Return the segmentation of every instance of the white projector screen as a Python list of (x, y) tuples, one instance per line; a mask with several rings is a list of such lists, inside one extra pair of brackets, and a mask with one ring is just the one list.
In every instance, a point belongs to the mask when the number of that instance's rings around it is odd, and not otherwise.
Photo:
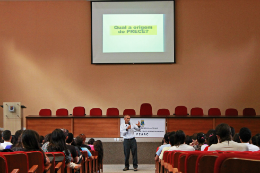
[(120, 64), (124, 63), (128, 64), (143, 63), (175, 63), (174, 34), (174, 1), (143, 1), (141, 2), (135, 1), (129, 2), (92, 2), (92, 64)]

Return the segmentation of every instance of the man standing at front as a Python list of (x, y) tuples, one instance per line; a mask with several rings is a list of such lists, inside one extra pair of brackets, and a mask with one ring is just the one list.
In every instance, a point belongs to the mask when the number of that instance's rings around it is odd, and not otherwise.
[(134, 171), (137, 171), (138, 164), (137, 161), (137, 146), (134, 134), (134, 131), (140, 131), (140, 123), (138, 120), (138, 124), (130, 123), (130, 116), (125, 114), (124, 119), (125, 122), (121, 124), (120, 128), (120, 132), (121, 132), (124, 139), (123, 145), (124, 145), (125, 164), (125, 169), (124, 167), (123, 171), (129, 170), (129, 163), (130, 149), (131, 149), (133, 157), (133, 163)]

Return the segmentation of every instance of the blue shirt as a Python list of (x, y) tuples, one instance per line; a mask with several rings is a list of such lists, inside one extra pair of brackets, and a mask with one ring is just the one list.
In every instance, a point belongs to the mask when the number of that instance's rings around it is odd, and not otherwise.
[(88, 155), (88, 157), (91, 157), (92, 155), (90, 151), (86, 148), (85, 147), (81, 147), (82, 151), (87, 151)]
[(166, 145), (161, 145), (156, 153), (156, 155), (160, 156), (161, 153), (164, 147), (171, 147), (171, 145), (169, 144), (164, 144)]

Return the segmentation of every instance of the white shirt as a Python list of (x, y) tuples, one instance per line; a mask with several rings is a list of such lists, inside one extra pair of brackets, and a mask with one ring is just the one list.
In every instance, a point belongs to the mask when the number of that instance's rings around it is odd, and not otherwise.
[(3, 141), (5, 142), (0, 144), (2, 145), (1, 146), (5, 149), (7, 145), (14, 145), (10, 142)]
[(259, 151), (259, 147), (255, 145), (247, 143), (245, 143), (248, 147), (249, 151)]
[(201, 151), (205, 151), (203, 150), (209, 145), (205, 144), (201, 146)]
[(131, 124), (131, 129), (126, 130), (129, 125), (130, 124), (125, 124), (125, 122), (121, 124), (120, 127), (120, 132), (122, 135), (124, 139), (130, 139), (135, 137), (134, 133), (135, 131), (139, 131), (141, 130), (136, 124), (132, 123)]
[(4, 149), (2, 145), (1, 144), (0, 142), (0, 151)]
[(178, 150), (185, 151), (194, 151), (195, 150), (194, 147), (190, 146), (186, 144), (182, 144), (178, 146), (172, 146), (168, 151)]
[(218, 150), (223, 151), (248, 151), (248, 146), (244, 143), (239, 143), (232, 141), (225, 141), (220, 143), (214, 144), (213, 144), (209, 147), (208, 151), (214, 151)]

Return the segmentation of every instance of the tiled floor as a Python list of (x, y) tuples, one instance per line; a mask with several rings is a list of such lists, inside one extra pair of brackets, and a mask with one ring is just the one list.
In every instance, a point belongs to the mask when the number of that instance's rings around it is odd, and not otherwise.
[[(124, 165), (119, 164), (117, 165), (103, 165), (104, 173), (129, 173), (134, 172), (132, 173), (136, 172), (133, 170), (132, 164), (129, 169), (130, 170), (124, 171), (123, 172)], [(137, 173), (154, 173), (155, 171), (155, 164), (140, 164), (138, 165), (138, 169)]]

